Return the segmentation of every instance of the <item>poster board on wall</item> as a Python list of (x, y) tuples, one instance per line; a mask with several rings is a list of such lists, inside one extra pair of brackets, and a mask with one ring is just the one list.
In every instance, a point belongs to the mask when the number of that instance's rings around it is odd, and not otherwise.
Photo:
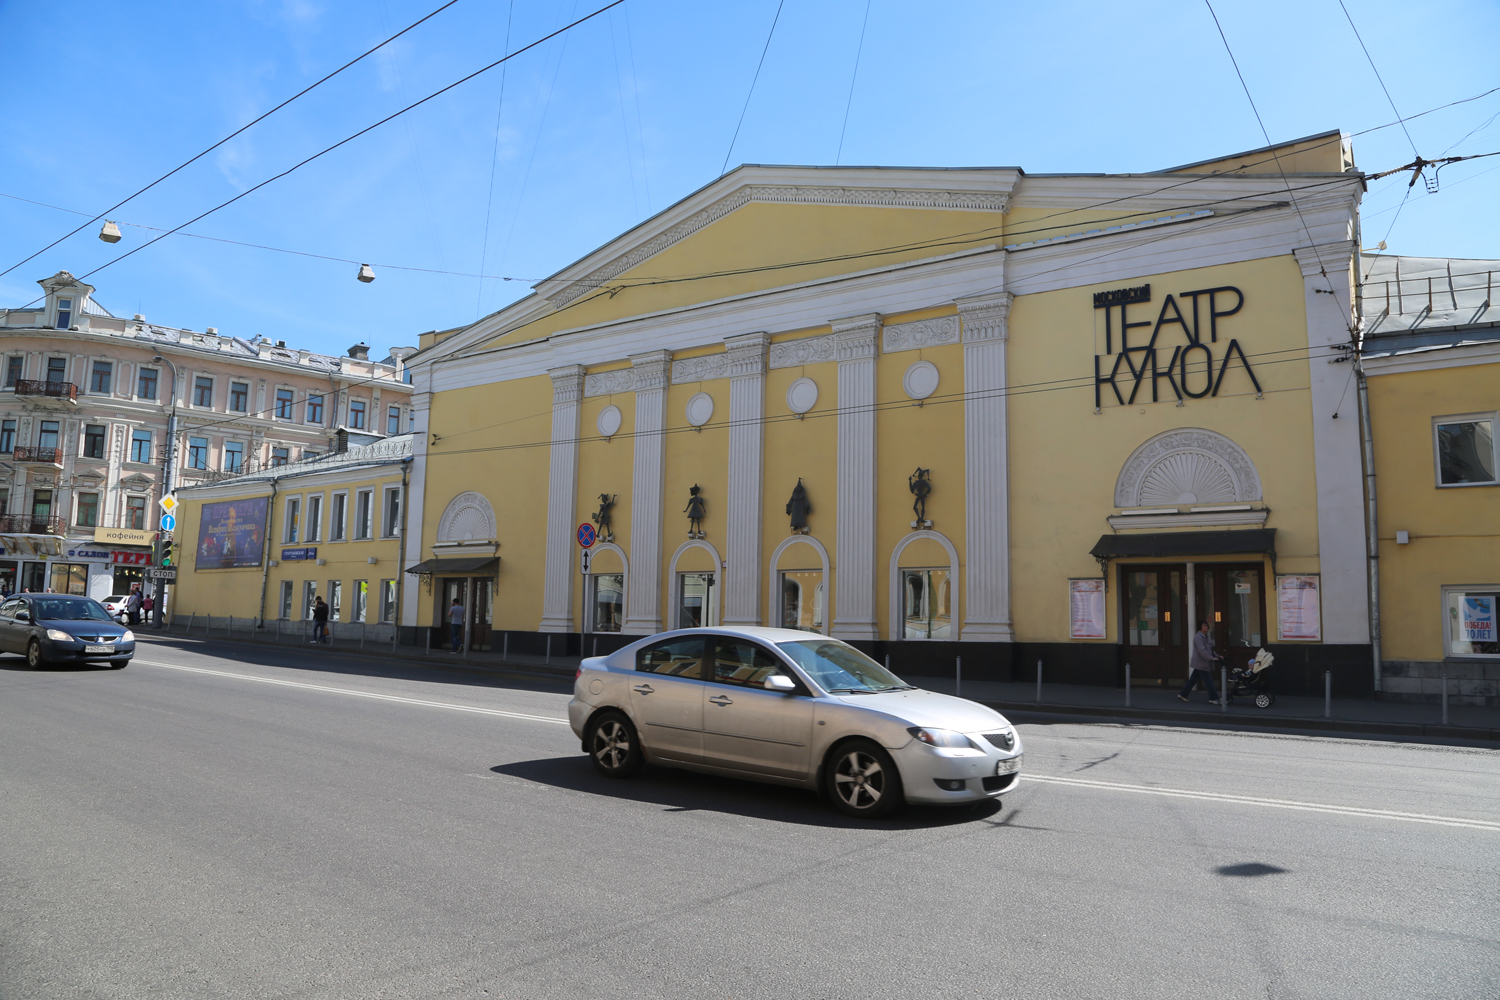
[(269, 500), (269, 496), (250, 499), (203, 504), (194, 566), (195, 570), (253, 567), (262, 566), (264, 536)]
[(1283, 641), (1321, 641), (1320, 577), (1316, 575), (1283, 575), (1277, 577), (1277, 614), (1279, 639)]
[(1070, 637), (1076, 639), (1101, 639), (1106, 637), (1105, 595), (1105, 581), (1101, 578), (1069, 579), (1070, 603)]

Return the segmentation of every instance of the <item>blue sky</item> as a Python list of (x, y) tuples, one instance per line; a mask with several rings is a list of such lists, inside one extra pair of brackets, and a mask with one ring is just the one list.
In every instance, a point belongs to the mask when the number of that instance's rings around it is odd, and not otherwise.
[[(1033, 172), (1147, 171), (1263, 145), (1263, 138), (1204, 3), (1060, 3), (868, 1), (864, 0), (786, 0), (732, 154), (729, 146), (779, 1), (631, 0), (404, 116), (188, 228), (194, 234), (376, 263), (378, 280), (361, 285), (351, 265), (175, 235), (88, 278), (110, 310), (169, 325), (267, 337), (334, 354), (362, 339), (381, 352), (426, 330), (466, 323), (528, 292), (527, 283), (398, 270), (381, 264), (524, 279), (544, 277), (716, 177), (727, 162), (959, 166), (1012, 164)], [(441, 0), (254, 0), (208, 4), (0, 3), (5, 153), (0, 170), (0, 269), (11, 266), (84, 220), (17, 197), (93, 215), (437, 6)], [(462, 0), (427, 23), (115, 213), (126, 239), (112, 246), (95, 239), (95, 226), (0, 278), (0, 305), (23, 305), (39, 293), (34, 281), (62, 269), (83, 275), (155, 235), (140, 225), (170, 228), (489, 62), (560, 27), (607, 0)], [(1339, 128), (1355, 133), (1396, 120), (1337, 0), (1217, 0), (1215, 7), (1273, 141)], [(1500, 86), (1500, 6), (1489, 0), (1407, 3), (1344, 0), (1400, 112), (1408, 116)], [(1418, 183), (1389, 236), (1392, 253), (1500, 258), (1500, 157), (1446, 167), (1435, 195)], [(1425, 157), (1500, 151), (1500, 93), (1411, 121), (1411, 139)], [(1394, 126), (1355, 138), (1356, 162), (1370, 172), (1410, 162), (1413, 144)], [(1365, 203), (1365, 245), (1383, 238), (1406, 188), (1405, 176), (1373, 182)]]

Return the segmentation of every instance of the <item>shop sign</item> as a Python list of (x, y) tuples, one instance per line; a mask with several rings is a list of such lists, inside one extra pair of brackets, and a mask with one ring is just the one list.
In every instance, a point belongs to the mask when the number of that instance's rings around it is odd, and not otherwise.
[[(1163, 383), (1177, 401), (1218, 395), (1233, 362), (1241, 365), (1258, 394), (1263, 391), (1238, 340), (1231, 338), (1220, 348), (1217, 321), (1238, 314), (1246, 301), (1243, 292), (1235, 286), (1221, 286), (1166, 295), (1154, 321), (1150, 318), (1131, 320), (1129, 308), (1151, 302), (1151, 285), (1146, 285), (1100, 292), (1093, 296), (1094, 310), (1104, 309), (1105, 354), (1094, 356), (1095, 411), (1102, 410), (1103, 388), (1107, 384), (1121, 406), (1135, 404), (1143, 384), (1149, 381), (1152, 403), (1162, 399)], [(1149, 310), (1137, 309), (1136, 316), (1149, 316)]]
[(75, 559), (101, 561), (111, 561), (111, 552), (106, 550), (75, 549), (67, 551), (67, 556), (71, 559)]
[(152, 559), (150, 552), (140, 552), (115, 550), (111, 554), (111, 561), (118, 565), (151, 565)]
[(101, 528), (95, 528), (93, 540), (97, 543), (106, 543), (118, 545), (136, 545), (149, 546), (156, 540), (156, 532), (152, 530), (147, 530), (123, 528)]
[(304, 547), (302, 548), (285, 548), (281, 550), (281, 559), (285, 561), (310, 560), (315, 560), (317, 556), (317, 547)]

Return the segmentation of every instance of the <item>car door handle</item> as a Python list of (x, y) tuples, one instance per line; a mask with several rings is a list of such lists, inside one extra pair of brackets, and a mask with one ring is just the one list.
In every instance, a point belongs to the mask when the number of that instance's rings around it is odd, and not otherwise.
[(709, 699), (710, 702), (719, 706), (726, 706), (732, 704), (732, 700), (724, 695), (718, 695)]
[(634, 687), (635, 691), (643, 695), (648, 695), (654, 692), (653, 688), (647, 684), (642, 684)]

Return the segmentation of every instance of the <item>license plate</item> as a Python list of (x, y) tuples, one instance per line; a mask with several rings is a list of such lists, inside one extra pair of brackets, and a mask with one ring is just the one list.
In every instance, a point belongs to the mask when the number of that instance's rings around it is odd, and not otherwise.
[(115, 651), (114, 645), (85, 645), (84, 653), (111, 653)]
[(1008, 759), (1001, 760), (997, 763), (996, 774), (1001, 775), (1013, 773), (1019, 770), (1022, 758), (1018, 756)]

